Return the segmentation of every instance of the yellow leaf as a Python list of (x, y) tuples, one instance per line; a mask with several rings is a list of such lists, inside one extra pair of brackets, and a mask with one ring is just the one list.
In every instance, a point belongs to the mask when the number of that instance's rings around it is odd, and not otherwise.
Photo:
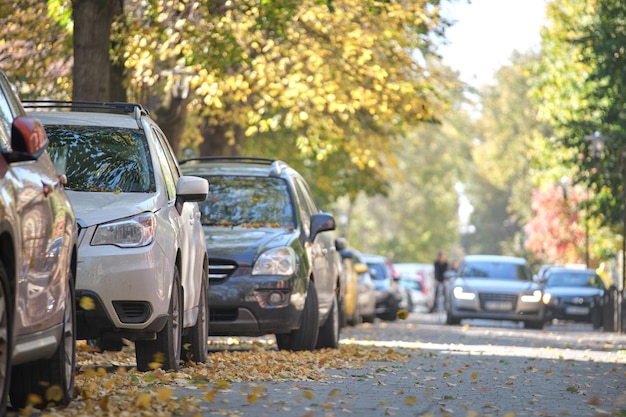
[(405, 399), (405, 404), (410, 405), (415, 405), (417, 404), (417, 400), (416, 397), (412, 396), (407, 396)]
[(339, 390), (335, 388), (329, 392), (328, 397), (332, 399), (337, 397), (338, 393), (339, 395)]
[(173, 389), (169, 387), (160, 387), (156, 390), (157, 394), (157, 398), (161, 401), (164, 402), (170, 400), (171, 398), (173, 393)]
[(91, 310), (95, 309), (95, 304), (94, 300), (90, 297), (86, 296), (81, 297), (79, 304), (80, 306), (83, 310)]
[(303, 392), (303, 395), (306, 399), (311, 400), (314, 398), (314, 393), (311, 391), (308, 390)]
[(203, 399), (212, 403), (213, 402), (214, 402), (216, 390), (212, 390), (207, 392), (203, 395)]
[(53, 385), (46, 390), (46, 399), (49, 401), (54, 401), (59, 402), (62, 400), (63, 396), (63, 392), (60, 386), (58, 385)]
[(226, 381), (222, 380), (219, 380), (215, 382), (214, 387), (217, 389), (227, 389), (230, 387), (230, 383)]
[(247, 396), (247, 403), (249, 403), (249, 404), (257, 402), (258, 398), (258, 396), (254, 393), (252, 393)]
[(477, 371), (473, 371), (471, 375), (472, 379), (477, 379), (478, 376), (478, 372)]
[(136, 407), (145, 409), (148, 408), (151, 402), (151, 397), (149, 393), (143, 392), (137, 395), (135, 402)]
[(42, 399), (39, 395), (30, 393), (27, 398), (27, 404), (38, 405), (43, 403)]

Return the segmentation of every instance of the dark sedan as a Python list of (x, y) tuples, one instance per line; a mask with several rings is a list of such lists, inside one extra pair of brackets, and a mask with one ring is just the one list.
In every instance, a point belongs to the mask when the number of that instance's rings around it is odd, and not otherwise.
[(602, 327), (602, 314), (601, 301), (605, 292), (605, 287), (602, 280), (593, 269), (551, 268), (543, 281), (544, 289), (544, 301), (546, 305), (546, 320), (550, 321), (554, 319), (569, 321), (592, 323), (595, 329)]

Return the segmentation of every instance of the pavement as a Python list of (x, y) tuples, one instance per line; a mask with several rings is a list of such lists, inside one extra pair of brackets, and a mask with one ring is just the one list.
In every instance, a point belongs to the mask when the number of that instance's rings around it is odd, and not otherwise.
[[(356, 346), (379, 349), (389, 352), (390, 361), (364, 361), (363, 366), (328, 370), (322, 381), (278, 381), (258, 383), (234, 383), (217, 393), (212, 401), (201, 401), (201, 416), (305, 417), (380, 416), (520, 417), (525, 416), (611, 416), (626, 417), (626, 335), (593, 330), (590, 325), (559, 323), (547, 326), (544, 330), (527, 330), (517, 323), (481, 321), (463, 322), (461, 326), (446, 326), (433, 314), (412, 314), (407, 320), (360, 325), (343, 329), (341, 347)], [(177, 394), (186, 397), (202, 394), (191, 388), (178, 388)]]

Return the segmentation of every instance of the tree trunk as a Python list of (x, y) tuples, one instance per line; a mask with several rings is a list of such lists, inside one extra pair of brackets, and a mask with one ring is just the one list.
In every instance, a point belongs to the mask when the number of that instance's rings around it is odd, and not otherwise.
[(111, 62), (109, 54), (111, 26), (117, 2), (108, 0), (72, 0), (74, 27), (74, 56), (73, 79), (73, 101), (109, 101), (111, 94), (110, 84), (111, 80)]
[[(201, 133), (204, 140), (199, 149), (200, 156), (241, 156), (245, 139), (245, 135), (243, 130), (239, 125), (234, 127), (221, 125), (213, 126), (206, 119), (201, 127)], [(234, 130), (234, 134), (228, 130), (231, 128)], [(231, 139), (229, 133), (235, 137)]]
[(190, 97), (180, 98), (174, 97), (171, 91), (167, 93), (170, 95), (169, 99), (164, 101), (162, 106), (159, 106), (155, 112), (157, 122), (170, 143), (175, 155), (180, 155), (181, 150), (180, 147), (182, 136), (184, 132), (187, 115), (187, 105), (190, 101)]

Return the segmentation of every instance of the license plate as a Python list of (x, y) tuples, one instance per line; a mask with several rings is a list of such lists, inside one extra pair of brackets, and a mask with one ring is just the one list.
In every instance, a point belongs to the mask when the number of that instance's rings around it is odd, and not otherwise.
[(488, 301), (484, 303), (487, 310), (501, 310), (499, 311), (508, 310), (512, 310), (513, 306), (511, 302), (493, 301)]
[(589, 314), (590, 311), (588, 307), (573, 306), (569, 306), (565, 308), (565, 313), (569, 315), (585, 315)]

